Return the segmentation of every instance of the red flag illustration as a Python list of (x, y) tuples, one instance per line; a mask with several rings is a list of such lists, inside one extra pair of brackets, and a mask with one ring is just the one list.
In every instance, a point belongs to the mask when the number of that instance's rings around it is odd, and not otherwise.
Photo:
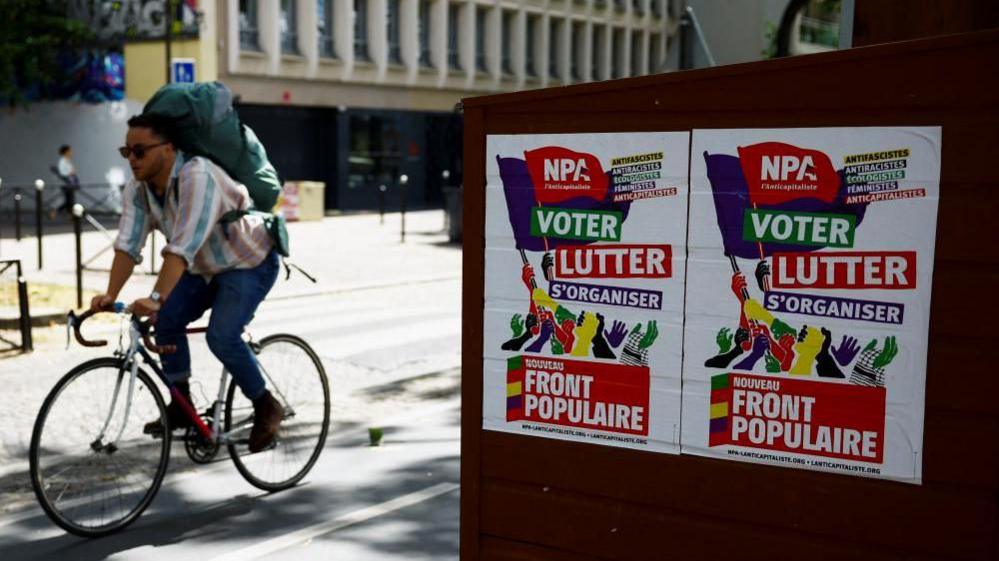
[(541, 204), (557, 204), (569, 199), (580, 197), (587, 197), (601, 202), (606, 196), (608, 188), (608, 180), (598, 159), (590, 154), (576, 152), (562, 147), (553, 146), (526, 151), (525, 156), (528, 169), (534, 188), (537, 201)]
[(812, 197), (831, 204), (835, 199), (840, 188), (840, 179), (829, 158), (825, 153), (816, 150), (802, 149), (792, 145), (778, 142), (766, 142), (738, 148), (740, 162), (749, 191), (750, 202), (754, 205), (777, 205), (790, 201)]

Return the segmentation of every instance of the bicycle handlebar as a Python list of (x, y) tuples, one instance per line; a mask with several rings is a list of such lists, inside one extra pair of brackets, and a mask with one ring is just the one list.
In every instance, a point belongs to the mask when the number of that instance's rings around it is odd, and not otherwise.
[[(97, 311), (88, 310), (77, 316), (73, 310), (68, 313), (68, 328), (72, 329), (76, 340), (82, 345), (88, 347), (95, 347), (108, 345), (106, 340), (88, 340), (83, 337), (80, 329), (83, 322), (98, 313), (107, 312), (122, 313), (127, 309), (123, 302), (116, 302), (111, 306)], [(176, 345), (157, 345), (150, 336), (150, 330), (153, 324), (152, 319), (143, 321), (133, 314), (130, 319), (137, 328), (147, 349), (159, 355), (176, 353)]]

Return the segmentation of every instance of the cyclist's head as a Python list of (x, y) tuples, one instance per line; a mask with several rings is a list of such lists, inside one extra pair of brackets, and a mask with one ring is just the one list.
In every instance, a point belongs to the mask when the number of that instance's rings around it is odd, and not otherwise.
[(165, 167), (172, 168), (175, 158), (175, 150), (171, 140), (169, 122), (156, 116), (141, 114), (129, 119), (125, 146), (120, 149), (122, 155), (128, 159), (135, 178), (141, 181), (147, 181), (157, 176)]
[(62, 156), (70, 157), (71, 155), (71, 146), (69, 145), (65, 145), (65, 144), (59, 147), (59, 155)]

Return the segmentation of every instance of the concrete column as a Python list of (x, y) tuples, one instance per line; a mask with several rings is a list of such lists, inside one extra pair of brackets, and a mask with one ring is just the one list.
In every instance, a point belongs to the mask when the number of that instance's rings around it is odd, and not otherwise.
[(411, 82), (415, 80), (419, 69), (419, 56), (421, 47), (419, 41), (420, 8), (419, 0), (400, 0), (400, 41), (401, 57), (407, 73), (407, 79)]
[(431, 9), (429, 40), (431, 44), (430, 59), (436, 71), (438, 83), (438, 87), (443, 87), (448, 74), (447, 59), (447, 36), (448, 26), (452, 24), (448, 20), (448, 8), (449, 2), (445, 0), (434, 0), (430, 3)]
[(502, 23), (503, 10), (497, 7), (489, 7), (480, 4), (476, 8), (486, 10), (486, 15), (484, 31), (486, 35), (485, 46), (486, 69), (494, 88), (498, 88), (499, 83), (502, 75), (502, 53), (501, 49), (502, 35), (501, 27)]
[(352, 46), (354, 22), (353, 0), (326, 0), (334, 2), (334, 47), (337, 58), (342, 61), (349, 64), (353, 64), (353, 50)]
[(512, 49), (512, 58), (515, 80), (515, 89), (520, 90), (524, 88), (526, 77), (526, 52), (527, 14), (521, 7), (516, 13), (513, 20), (511, 36), (513, 42)]
[(318, 21), (321, 16), (318, 12), (318, 6), (315, 0), (296, 0), (296, 14), (299, 52), (306, 58), (308, 77), (314, 78), (317, 72), (319, 56), (318, 41)]
[(476, 71), (475, 58), (475, 4), (473, 0), (464, 1), (459, 13), (459, 64), (465, 73), (466, 85), (469, 89), (473, 85)]
[(280, 4), (278, 0), (273, 0), (269, 2), (263, 1), (258, 2), (258, 25), (261, 50), (265, 53), (268, 63), (268, 74), (275, 74), (279, 73), (281, 51), (280, 46)]
[(387, 68), (387, 0), (368, 0), (368, 36), (369, 52), (378, 72), (378, 81), (384, 80)]

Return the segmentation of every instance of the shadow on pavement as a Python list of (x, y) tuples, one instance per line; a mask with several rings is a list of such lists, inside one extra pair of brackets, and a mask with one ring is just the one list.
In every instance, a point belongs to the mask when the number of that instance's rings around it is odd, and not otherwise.
[[(5, 545), (0, 546), (0, 560), (19, 560), (65, 558), (77, 561), (97, 561), (119, 553), (148, 547), (157, 548), (188, 542), (210, 546), (210, 557), (223, 553), (227, 541), (234, 540), (233, 547), (242, 547), (282, 535), (445, 482), (459, 482), (459, 456), (450, 454), (402, 465), (384, 474), (376, 481), (354, 489), (331, 489), (308, 480), (294, 488), (269, 495), (245, 485), (233, 484), (239, 494), (220, 502), (205, 501), (185, 493), (181, 485), (164, 485), (149, 510), (133, 525), (118, 533), (104, 538), (88, 540), (67, 534), (32, 540), (32, 533), (53, 529), (51, 522), (43, 516), (19, 521), (3, 529)], [(411, 554), (438, 552), (449, 558), (457, 558), (458, 538), (458, 493), (449, 493), (435, 499), (313, 539), (310, 548), (320, 548), (324, 541), (348, 543), (371, 550), (372, 558), (380, 558), (376, 553), (397, 554), (406, 559)], [(387, 427), (386, 445), (406, 442), (406, 438), (392, 439), (396, 427)], [(448, 413), (447, 426), (458, 426), (458, 412)], [(391, 521), (391, 532), (382, 532), (378, 525), (382, 520)]]

